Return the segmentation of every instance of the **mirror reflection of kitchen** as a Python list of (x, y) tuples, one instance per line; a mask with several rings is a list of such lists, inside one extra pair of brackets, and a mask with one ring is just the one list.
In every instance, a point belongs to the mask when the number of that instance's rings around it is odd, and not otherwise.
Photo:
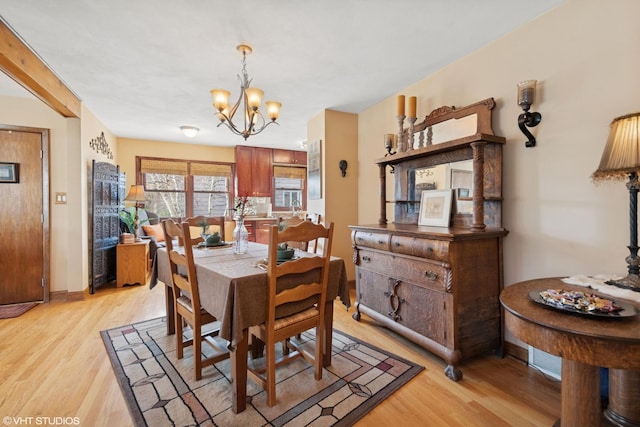
[(472, 160), (451, 163), (438, 165), (436, 166), (409, 170), (409, 187), (415, 190), (409, 194), (410, 200), (417, 202), (421, 200), (422, 191), (429, 190), (454, 189), (455, 213), (472, 214), (473, 174), (473, 165)]

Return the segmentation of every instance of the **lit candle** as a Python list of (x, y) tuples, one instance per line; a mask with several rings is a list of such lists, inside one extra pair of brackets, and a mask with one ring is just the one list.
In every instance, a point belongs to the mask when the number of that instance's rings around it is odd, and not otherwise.
[(399, 95), (397, 101), (397, 115), (400, 116), (404, 116), (405, 114), (405, 96), (403, 95)]
[(414, 96), (410, 96), (409, 99), (408, 113), (408, 117), (413, 118), (417, 117), (416, 114), (416, 110), (417, 98)]

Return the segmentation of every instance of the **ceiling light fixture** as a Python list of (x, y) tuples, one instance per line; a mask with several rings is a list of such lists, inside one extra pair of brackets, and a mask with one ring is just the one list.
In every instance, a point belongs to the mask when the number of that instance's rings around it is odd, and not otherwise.
[[(281, 103), (276, 101), (267, 101), (266, 104), (267, 113), (271, 121), (267, 122), (263, 116), (259, 109), (264, 91), (254, 87), (250, 87), (251, 79), (249, 79), (246, 69), (246, 56), (252, 52), (252, 48), (246, 44), (242, 44), (235, 47), (242, 55), (242, 75), (238, 75), (241, 85), (241, 90), (240, 95), (234, 106), (230, 107), (229, 102), (230, 91), (222, 89), (214, 89), (210, 91), (213, 98), (213, 103), (214, 107), (217, 111), (216, 115), (220, 121), (219, 126), (224, 124), (234, 133), (242, 136), (246, 141), (249, 136), (255, 135), (261, 132), (269, 125), (276, 122), (280, 111)], [(243, 125), (241, 128), (232, 121), (239, 108), (241, 103), (243, 105), (241, 112), (243, 119)]]
[(199, 132), (199, 128), (191, 126), (181, 126), (180, 129), (184, 135), (190, 138), (192, 138), (196, 136)]

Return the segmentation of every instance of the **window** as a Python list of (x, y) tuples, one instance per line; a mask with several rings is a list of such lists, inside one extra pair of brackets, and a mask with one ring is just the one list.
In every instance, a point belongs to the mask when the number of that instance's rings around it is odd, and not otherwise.
[(164, 159), (138, 158), (139, 172), (147, 197), (146, 210), (157, 213), (161, 218), (178, 217), (188, 217), (200, 215), (209, 216), (222, 216), (226, 214), (232, 196), (233, 169), (232, 164)]
[(303, 193), (305, 189), (306, 173), (306, 168), (302, 167), (274, 166), (274, 197), (273, 206), (274, 210), (292, 210), (293, 208), (305, 210)]

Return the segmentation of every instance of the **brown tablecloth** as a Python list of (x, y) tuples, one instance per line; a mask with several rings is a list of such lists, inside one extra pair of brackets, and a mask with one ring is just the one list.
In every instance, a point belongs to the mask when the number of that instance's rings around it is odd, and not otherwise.
[[(194, 248), (201, 305), (220, 321), (220, 336), (229, 341), (233, 347), (242, 339), (244, 329), (264, 322), (266, 314), (266, 302), (267, 272), (255, 266), (267, 256), (268, 246), (250, 242), (247, 254), (233, 254), (232, 246), (201, 249)], [(326, 300), (332, 301), (339, 296), (345, 307), (350, 308), (349, 291), (345, 264), (341, 258), (331, 257), (329, 281)], [(158, 280), (170, 285), (170, 268), (166, 248), (159, 248), (157, 256)], [(298, 255), (305, 256), (305, 253), (299, 251)]]

